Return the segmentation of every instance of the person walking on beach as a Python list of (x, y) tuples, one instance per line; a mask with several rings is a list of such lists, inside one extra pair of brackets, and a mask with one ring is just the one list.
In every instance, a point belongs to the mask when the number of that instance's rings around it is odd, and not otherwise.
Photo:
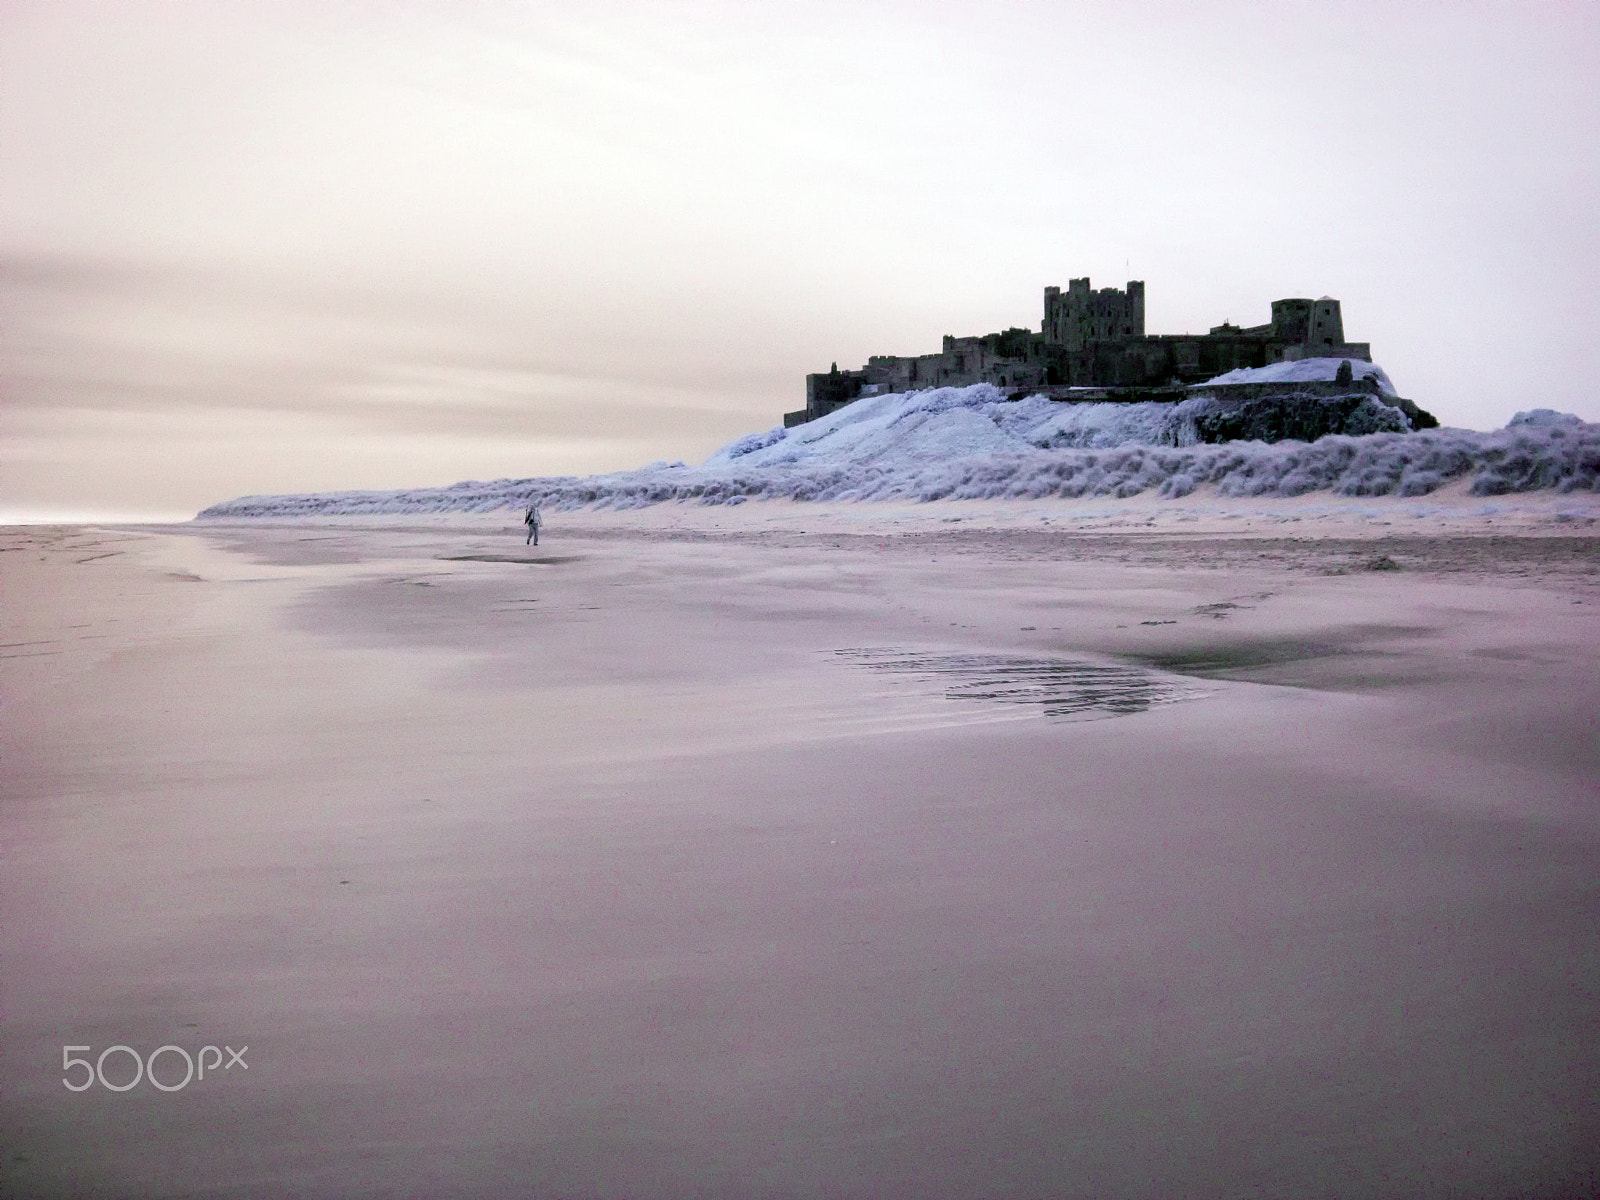
[(540, 522), (539, 512), (536, 505), (530, 505), (525, 512), (524, 522), (528, 528), (528, 535), (525, 544), (537, 545)]

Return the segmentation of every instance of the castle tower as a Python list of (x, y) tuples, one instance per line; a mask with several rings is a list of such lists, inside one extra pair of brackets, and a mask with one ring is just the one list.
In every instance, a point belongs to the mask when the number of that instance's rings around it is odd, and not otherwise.
[(1128, 281), (1126, 292), (1109, 287), (1094, 292), (1089, 277), (1070, 280), (1066, 294), (1056, 287), (1045, 287), (1042, 332), (1045, 344), (1077, 352), (1095, 343), (1120, 341), (1144, 336), (1144, 281)]
[(1324, 296), (1314, 301), (1302, 298), (1281, 299), (1272, 302), (1272, 336), (1276, 339), (1305, 346), (1309, 355), (1319, 348), (1339, 346), (1345, 342), (1340, 301)]
[(1345, 342), (1340, 302), (1327, 296), (1322, 296), (1312, 306), (1307, 342), (1311, 348), (1339, 346)]
[(1276, 339), (1293, 343), (1304, 343), (1309, 337), (1311, 314), (1314, 301), (1302, 298), (1287, 298), (1273, 301), (1271, 305), (1271, 334)]

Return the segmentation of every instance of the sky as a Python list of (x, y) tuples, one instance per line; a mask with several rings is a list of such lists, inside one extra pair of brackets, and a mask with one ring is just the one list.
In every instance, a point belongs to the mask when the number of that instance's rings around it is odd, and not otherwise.
[(1551, 407), (1600, 421), (1589, 358), (1600, 315), (1600, 3), (1513, 3), (1104, 3), (901, 0), (586, 0), (586, 4), (407, 0), (168, 0), (0, 0), (0, 519), (185, 516), (238, 494), (439, 485), (461, 480), (600, 472), (705, 455), (803, 405), (805, 372), (936, 350), (941, 337), (1040, 324), (1043, 287), (1088, 274), (1096, 287), (1146, 280), (1149, 333), (1266, 322), (1274, 297), (1333, 295), (1342, 301), (1347, 337), (1368, 343), (1399, 389), (1451, 425), (1494, 429), (1522, 408)]

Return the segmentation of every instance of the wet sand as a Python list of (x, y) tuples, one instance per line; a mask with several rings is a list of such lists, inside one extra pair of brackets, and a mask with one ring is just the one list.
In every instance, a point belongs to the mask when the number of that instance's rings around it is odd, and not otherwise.
[[(748, 506), (557, 514), (534, 549), (510, 516), (1, 531), (4, 919), (0, 942), (5, 1196), (406, 1197), (1567, 1196), (1597, 1188), (1600, 965), (1600, 535), (1583, 509), (1550, 497), (1516, 510), (1417, 504)], [(62, 1046), (247, 1047), (246, 1062), (174, 1090), (63, 1087)], [(120, 1051), (103, 1064), (112, 1084), (134, 1071)], [(170, 1051), (157, 1078), (183, 1077)]]

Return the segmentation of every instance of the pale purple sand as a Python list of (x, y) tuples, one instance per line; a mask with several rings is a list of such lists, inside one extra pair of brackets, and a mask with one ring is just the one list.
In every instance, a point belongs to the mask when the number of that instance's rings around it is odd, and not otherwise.
[[(1241, 533), (1059, 533), (978, 507), (922, 510), (914, 523), (783, 505), (756, 512), (560, 515), (530, 549), (512, 518), (151, 530), (25, 529), (4, 533), (4, 925), (0, 938), (5, 1196), (440, 1197), (1559, 1196), (1596, 1187), (1600, 960), (1600, 573), (1588, 525), (1499, 538), (1481, 521), (1442, 540), (1310, 518)], [(948, 679), (875, 668), (852, 648), (1108, 665), (1155, 664), (1151, 709), (1090, 720), (1049, 719), (1037, 705), (945, 698)], [(246, 1062), (174, 1092), (64, 1088), (62, 1046), (247, 1046)], [(104, 1064), (114, 1083), (133, 1073), (120, 1052)]]

